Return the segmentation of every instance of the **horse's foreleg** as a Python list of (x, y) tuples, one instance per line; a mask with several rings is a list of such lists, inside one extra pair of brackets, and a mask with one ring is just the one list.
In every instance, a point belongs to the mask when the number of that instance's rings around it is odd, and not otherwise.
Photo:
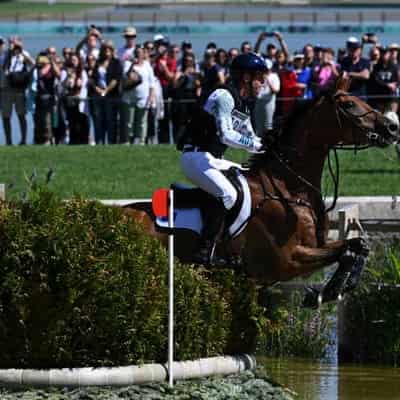
[(317, 249), (298, 247), (295, 255), (298, 261), (302, 262), (304, 267), (309, 269), (310, 271), (327, 266), (335, 262), (339, 262), (338, 268), (320, 292), (313, 288), (306, 288), (306, 295), (304, 301), (304, 305), (310, 307), (317, 307), (320, 303), (335, 300), (341, 295), (355, 288), (359, 282), (368, 254), (368, 248), (362, 239), (357, 238), (344, 241), (333, 242), (322, 248)]
[(301, 272), (304, 273), (306, 269), (309, 272), (314, 272), (314, 271), (329, 265), (337, 261), (339, 257), (343, 254), (346, 249), (346, 245), (344, 241), (338, 241), (330, 243), (323, 247), (319, 248), (314, 248), (298, 245), (295, 250), (293, 254), (293, 261), (301, 264), (302, 268)]

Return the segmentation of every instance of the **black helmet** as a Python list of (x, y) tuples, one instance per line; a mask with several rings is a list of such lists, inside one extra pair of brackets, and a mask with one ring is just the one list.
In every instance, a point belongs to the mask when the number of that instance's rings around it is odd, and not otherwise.
[(259, 72), (263, 72), (267, 71), (267, 66), (265, 60), (261, 57), (254, 53), (244, 53), (246, 54), (241, 54), (234, 58), (232, 62), (230, 67), (231, 71), (238, 71)]

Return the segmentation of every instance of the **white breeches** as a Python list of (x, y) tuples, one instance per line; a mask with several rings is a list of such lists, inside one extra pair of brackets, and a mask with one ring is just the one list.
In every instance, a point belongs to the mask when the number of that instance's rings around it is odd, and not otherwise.
[(230, 182), (220, 171), (227, 170), (233, 166), (240, 168), (242, 167), (240, 165), (226, 160), (216, 158), (208, 152), (183, 152), (181, 158), (181, 166), (187, 178), (196, 185), (205, 191), (217, 198), (221, 198), (226, 209), (228, 210), (232, 208), (235, 203), (237, 198), (237, 194), (236, 190)]

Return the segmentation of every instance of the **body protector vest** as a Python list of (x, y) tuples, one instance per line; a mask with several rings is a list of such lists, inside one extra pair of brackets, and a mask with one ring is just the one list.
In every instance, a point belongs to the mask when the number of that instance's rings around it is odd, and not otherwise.
[[(220, 140), (217, 124), (213, 115), (206, 111), (205, 107), (212, 107), (212, 97), (215, 91), (210, 94), (210, 95), (198, 102), (197, 108), (194, 112), (191, 119), (185, 129), (184, 133), (179, 141), (177, 146), (178, 150), (183, 150), (184, 146), (187, 145), (195, 147), (202, 151), (211, 153), (215, 158), (221, 158), (228, 147)], [(217, 90), (226, 90), (232, 97), (234, 101), (234, 109), (231, 116), (234, 129), (237, 131), (241, 131), (241, 124), (249, 123), (251, 104), (241, 99), (237, 89), (231, 85), (222, 85)]]

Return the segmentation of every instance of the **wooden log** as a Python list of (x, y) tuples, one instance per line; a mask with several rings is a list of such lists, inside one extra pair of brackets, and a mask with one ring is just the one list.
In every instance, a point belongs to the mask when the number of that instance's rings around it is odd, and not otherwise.
[(4, 201), (5, 199), (6, 194), (5, 193), (5, 184), (0, 184), (0, 201)]
[(356, 203), (352, 205), (346, 206), (338, 211), (338, 222), (339, 240), (343, 240), (361, 236), (360, 235), (360, 231), (351, 228), (355, 226), (358, 226), (359, 222), (359, 207)]

